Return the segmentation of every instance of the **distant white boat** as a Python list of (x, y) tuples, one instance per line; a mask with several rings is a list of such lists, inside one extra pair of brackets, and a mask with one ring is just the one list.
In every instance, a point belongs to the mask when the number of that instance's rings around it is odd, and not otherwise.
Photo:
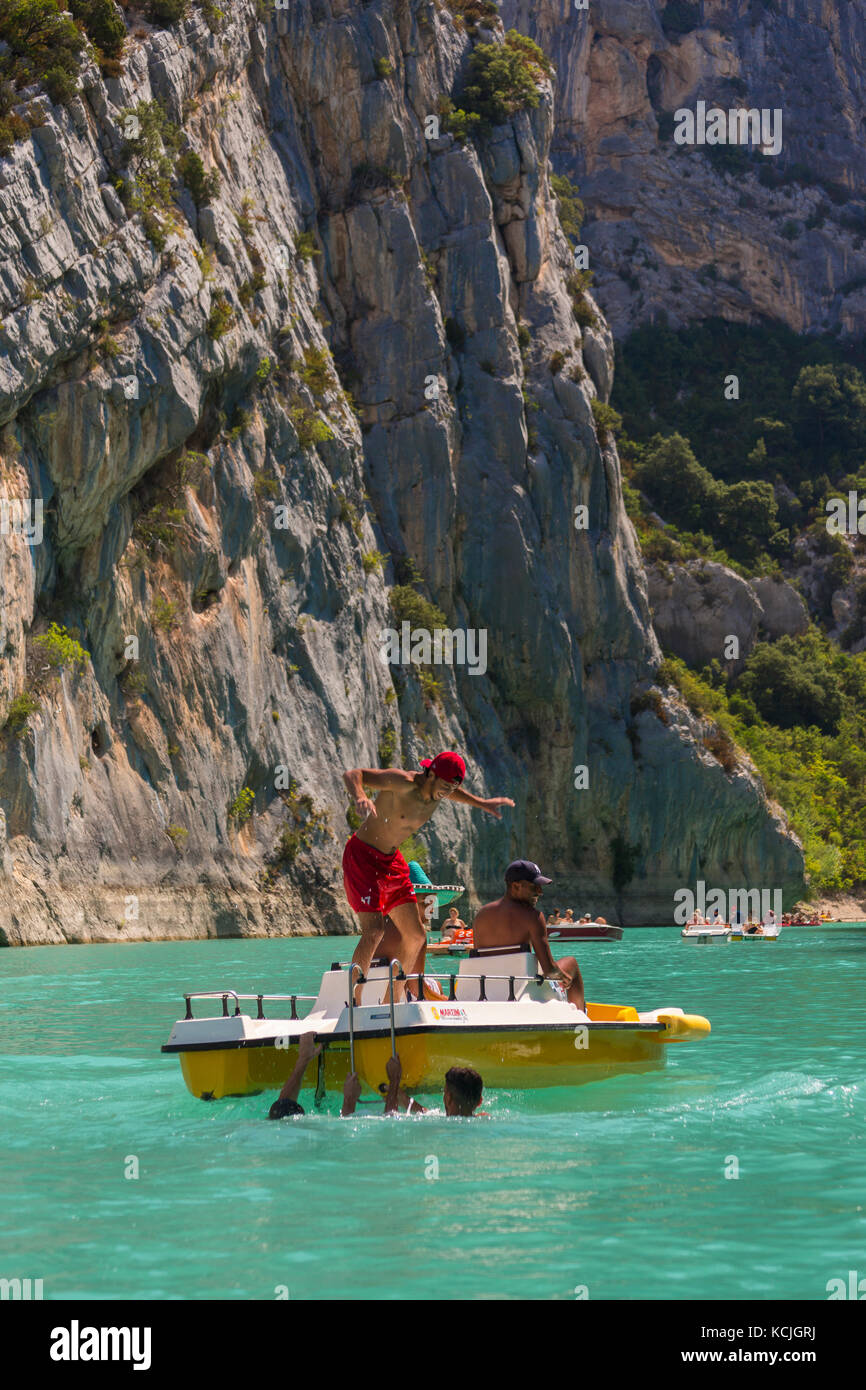
[(681, 932), (682, 939), (702, 944), (727, 944), (731, 939), (731, 928), (727, 926), (713, 926), (698, 924), (688, 924)]

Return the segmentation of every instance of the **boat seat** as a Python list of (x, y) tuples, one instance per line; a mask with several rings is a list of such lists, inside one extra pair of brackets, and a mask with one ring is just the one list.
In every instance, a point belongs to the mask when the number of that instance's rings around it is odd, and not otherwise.
[[(477, 1000), (479, 996), (478, 976), (485, 975), (485, 995), (488, 1000), (507, 1000), (509, 992), (509, 978), (494, 978), (490, 977), (528, 976), (533, 978), (540, 972), (537, 960), (533, 952), (522, 949), (515, 951), (505, 948), (499, 951), (474, 951), (460, 962), (455, 991), (457, 999)], [(519, 997), (529, 987), (526, 980), (516, 978), (514, 986), (515, 997)]]

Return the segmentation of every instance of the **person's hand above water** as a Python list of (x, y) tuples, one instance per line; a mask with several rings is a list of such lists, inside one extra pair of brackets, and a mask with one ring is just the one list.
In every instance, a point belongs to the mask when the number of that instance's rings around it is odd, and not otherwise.
[(353, 1114), (361, 1091), (361, 1082), (356, 1072), (350, 1072), (344, 1081), (343, 1096), (343, 1103), (341, 1115), (346, 1116)]
[(320, 1054), (322, 1050), (321, 1044), (316, 1045), (314, 1032), (306, 1032), (300, 1035), (298, 1046), (298, 1062), (303, 1063), (306, 1067), (312, 1059)]

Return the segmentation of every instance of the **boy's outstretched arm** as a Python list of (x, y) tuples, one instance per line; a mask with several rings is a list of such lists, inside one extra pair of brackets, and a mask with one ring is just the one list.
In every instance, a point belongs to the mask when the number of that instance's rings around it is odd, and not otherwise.
[(481, 798), (460, 788), (456, 788), (451, 795), (450, 800), (468, 805), (474, 809), (481, 809), (493, 815), (498, 819), (502, 818), (500, 808), (504, 806), (514, 807), (515, 802), (510, 798), (503, 797), (489, 798)]

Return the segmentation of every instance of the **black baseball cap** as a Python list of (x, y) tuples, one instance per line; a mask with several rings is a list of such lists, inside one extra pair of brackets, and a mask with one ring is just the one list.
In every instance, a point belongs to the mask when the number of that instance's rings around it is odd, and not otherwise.
[(539, 867), (535, 862), (524, 860), (517, 860), (510, 863), (505, 872), (505, 883), (509, 884), (519, 881), (527, 881), (536, 885), (543, 885), (550, 884), (552, 880), (542, 875)]

